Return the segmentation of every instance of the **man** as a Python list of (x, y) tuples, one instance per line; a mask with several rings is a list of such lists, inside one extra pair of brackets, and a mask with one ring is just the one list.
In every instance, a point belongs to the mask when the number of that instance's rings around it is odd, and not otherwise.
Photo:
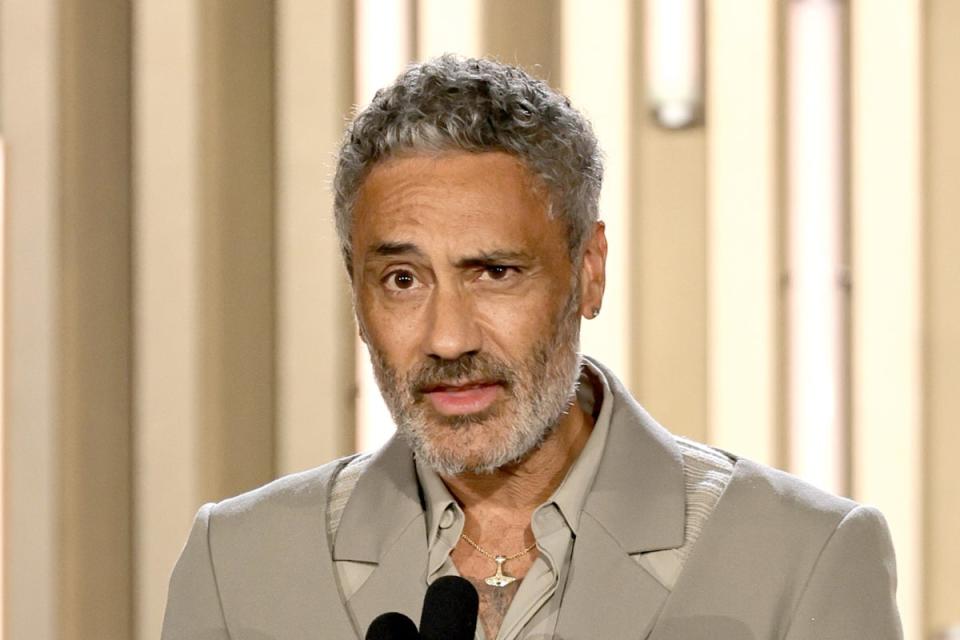
[(243, 496), (203, 507), (172, 577), (163, 638), (360, 638), (376, 615), (395, 610), (417, 619), (427, 585), (443, 575), (459, 574), (472, 582), (480, 596), (478, 638), (802, 639), (900, 637), (893, 556), (885, 524), (877, 511), (822, 493), (791, 476), (670, 435), (640, 408), (610, 370), (578, 354), (579, 319), (598, 316), (604, 292), (606, 239), (597, 211), (602, 173), (599, 150), (589, 124), (564, 98), (518, 69), (492, 62), (445, 57), (410, 68), (354, 119), (342, 144), (335, 183), (337, 229), (352, 285), (360, 334), (369, 349), (377, 379), (399, 434), (374, 455), (354, 457), (283, 479)]

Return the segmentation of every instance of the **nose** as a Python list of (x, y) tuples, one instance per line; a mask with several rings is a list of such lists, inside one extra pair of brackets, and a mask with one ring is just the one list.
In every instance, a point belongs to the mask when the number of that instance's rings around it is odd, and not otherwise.
[(455, 360), (464, 355), (477, 353), (481, 349), (482, 336), (480, 328), (477, 322), (476, 309), (468, 293), (455, 286), (442, 287), (438, 286), (432, 293), (429, 305), (426, 334), (424, 338), (424, 351), (429, 357), (445, 360)]

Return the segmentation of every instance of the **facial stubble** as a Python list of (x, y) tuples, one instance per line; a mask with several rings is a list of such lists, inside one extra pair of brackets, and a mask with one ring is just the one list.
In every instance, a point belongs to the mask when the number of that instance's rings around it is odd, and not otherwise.
[[(554, 332), (535, 343), (526, 357), (513, 361), (498, 358), (484, 352), (466, 354), (454, 360), (427, 359), (411, 371), (402, 374), (389, 364), (385, 354), (368, 341), (371, 360), (378, 385), (394, 420), (399, 434), (409, 445), (418, 459), (441, 475), (452, 476), (466, 472), (488, 473), (519, 462), (540, 446), (558, 426), (574, 401), (580, 373), (579, 335), (579, 287), (575, 277), (571, 296), (550, 325)], [(492, 407), (477, 413), (444, 417), (433, 410), (422, 390), (435, 385), (450, 385), (476, 380), (495, 381), (502, 386), (503, 396)]]

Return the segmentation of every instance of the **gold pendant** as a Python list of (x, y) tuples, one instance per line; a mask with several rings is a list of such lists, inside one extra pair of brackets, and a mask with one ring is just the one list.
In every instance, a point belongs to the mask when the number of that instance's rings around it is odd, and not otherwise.
[(517, 578), (503, 573), (503, 565), (507, 559), (505, 556), (496, 556), (494, 559), (497, 564), (497, 568), (495, 574), (485, 579), (485, 584), (495, 587), (504, 587), (516, 581)]

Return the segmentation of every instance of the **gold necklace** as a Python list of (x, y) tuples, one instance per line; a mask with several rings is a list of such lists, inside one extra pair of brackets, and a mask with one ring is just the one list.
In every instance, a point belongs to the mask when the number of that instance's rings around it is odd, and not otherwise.
[(489, 585), (495, 587), (505, 587), (518, 579), (514, 576), (503, 573), (503, 566), (505, 562), (517, 559), (529, 553), (537, 545), (536, 541), (526, 548), (519, 552), (509, 556), (491, 554), (470, 538), (465, 533), (460, 536), (482, 555), (496, 562), (497, 566), (495, 574), (486, 578), (484, 582)]

